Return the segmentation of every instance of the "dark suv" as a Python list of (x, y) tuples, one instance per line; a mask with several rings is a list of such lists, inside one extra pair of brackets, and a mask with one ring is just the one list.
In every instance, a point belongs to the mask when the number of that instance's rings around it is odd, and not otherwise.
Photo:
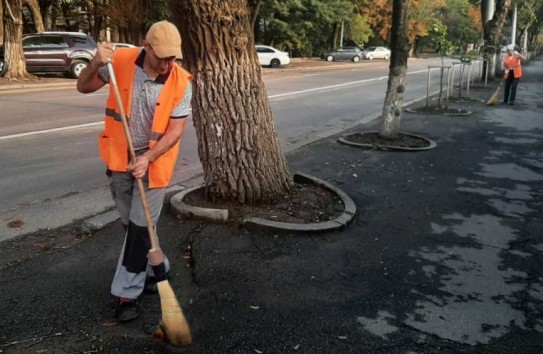
[[(96, 52), (97, 45), (92, 38), (83, 33), (75, 32), (42, 32), (40, 33), (23, 35), (23, 48), (26, 61), (26, 67), (28, 72), (59, 72), (78, 78), (81, 72), (88, 64)], [(0, 46), (0, 76), (2, 76), (6, 70), (6, 64), (4, 58), (4, 48)]]

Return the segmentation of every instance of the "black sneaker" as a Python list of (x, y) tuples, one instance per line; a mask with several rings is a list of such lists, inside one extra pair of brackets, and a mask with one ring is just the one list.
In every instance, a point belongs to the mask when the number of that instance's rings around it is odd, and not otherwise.
[(115, 318), (121, 322), (126, 322), (131, 321), (137, 318), (140, 313), (140, 309), (137, 301), (133, 299), (125, 298), (119, 298), (117, 304), (114, 309), (114, 314)]
[(508, 104), (513, 105), (514, 105), (514, 102), (512, 101)]

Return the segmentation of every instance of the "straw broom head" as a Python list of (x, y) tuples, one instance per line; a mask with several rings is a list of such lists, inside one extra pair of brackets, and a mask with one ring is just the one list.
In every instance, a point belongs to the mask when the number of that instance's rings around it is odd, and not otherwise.
[(160, 297), (162, 314), (162, 326), (166, 334), (166, 337), (172, 345), (190, 345), (192, 342), (192, 337), (189, 326), (168, 280), (163, 280), (165, 281), (158, 282), (157, 285)]
[(501, 81), (500, 83), (496, 90), (493, 94), (489, 99), (486, 104), (489, 105), (497, 105), (498, 103), (498, 98), (501, 85)]

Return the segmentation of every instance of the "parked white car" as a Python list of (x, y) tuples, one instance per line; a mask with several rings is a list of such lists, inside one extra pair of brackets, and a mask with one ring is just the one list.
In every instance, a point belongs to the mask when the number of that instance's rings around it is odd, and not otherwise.
[(110, 43), (113, 44), (114, 48), (132, 48), (137, 47), (134, 45), (129, 43), (115, 42)]
[(364, 49), (362, 54), (364, 59), (372, 60), (375, 59), (382, 59), (387, 60), (389, 59), (391, 55), (391, 51), (388, 49), (384, 47), (369, 47)]
[(257, 45), (255, 46), (260, 65), (264, 66), (268, 66), (274, 68), (276, 68), (282, 65), (286, 65), (290, 64), (290, 60), (289, 53), (281, 51), (275, 48), (269, 46), (261, 45)]

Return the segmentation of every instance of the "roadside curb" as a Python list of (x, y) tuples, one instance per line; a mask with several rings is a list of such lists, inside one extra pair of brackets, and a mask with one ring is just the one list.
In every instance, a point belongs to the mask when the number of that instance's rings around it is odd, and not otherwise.
[[(344, 206), (344, 210), (342, 214), (333, 220), (323, 222), (303, 224), (304, 223), (296, 223), (280, 222), (256, 217), (252, 217), (244, 219), (241, 225), (251, 230), (257, 230), (277, 232), (321, 232), (341, 229), (350, 223), (356, 212), (356, 206), (351, 198), (344, 192), (338, 188), (327, 182), (312, 176), (299, 172), (295, 172), (293, 176), (294, 182), (302, 184), (311, 184), (319, 186), (337, 195), (341, 200)], [(207, 208), (188, 205), (183, 202), (184, 197), (191, 192), (204, 187), (202, 186), (196, 186), (185, 190), (173, 196), (171, 200), (171, 207), (174, 214), (184, 217), (195, 217), (199, 220), (208, 221), (218, 223), (223, 223), (228, 221), (228, 209)]]
[(251, 230), (269, 231), (276, 232), (323, 232), (343, 229), (347, 224), (351, 222), (356, 212), (356, 206), (353, 200), (344, 192), (330, 183), (312, 176), (299, 172), (295, 172), (293, 178), (295, 182), (305, 184), (314, 184), (335, 193), (341, 199), (344, 206), (344, 210), (342, 214), (336, 218), (332, 220), (324, 222), (305, 224), (280, 222), (259, 218), (250, 218), (244, 219), (242, 225)]
[[(97, 231), (103, 228), (109, 224), (120, 219), (117, 209), (114, 209), (109, 211), (95, 215), (83, 221), (81, 225), (81, 231), (87, 233), (92, 233)], [(171, 201), (174, 196), (187, 190), (191, 188), (181, 184), (179, 185), (174, 185), (166, 189), (166, 194), (164, 200), (164, 206), (168, 205)], [(198, 181), (201, 179), (197, 177), (185, 182), (190, 185), (194, 181)]]
[(345, 145), (359, 148), (374, 149), (388, 150), (409, 151), (424, 151), (433, 149), (437, 146), (436, 142), (428, 138), (418, 135), (402, 132), (398, 133), (401, 135), (418, 138), (427, 142), (429, 146), (421, 147), (407, 147), (395, 145), (381, 144), (359, 143), (349, 139), (353, 136), (359, 134), (375, 134), (380, 132), (374, 131), (367, 131), (365, 132), (348, 134), (338, 139), (338, 143), (339, 142)]
[(22, 83), (12, 84), (0, 85), (0, 92), (4, 91), (27, 90), (32, 89), (51, 88), (74, 87), (76, 86), (76, 82), (69, 81), (71, 82), (45, 83)]

